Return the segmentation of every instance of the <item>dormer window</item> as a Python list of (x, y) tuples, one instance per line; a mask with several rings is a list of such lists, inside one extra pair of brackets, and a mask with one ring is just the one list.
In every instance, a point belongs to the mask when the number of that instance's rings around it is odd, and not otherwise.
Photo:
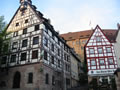
[(103, 39), (99, 36), (96, 37), (96, 42), (101, 42), (102, 40)]

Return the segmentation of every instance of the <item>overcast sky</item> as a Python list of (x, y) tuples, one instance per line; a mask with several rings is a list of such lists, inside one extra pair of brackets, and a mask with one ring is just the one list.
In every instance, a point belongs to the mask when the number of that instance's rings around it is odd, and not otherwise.
[[(72, 32), (91, 29), (91, 27), (94, 28), (97, 24), (100, 25), (101, 28), (106, 29), (117, 29), (117, 23), (120, 23), (120, 0), (32, 0), (34, 6), (35, 4), (38, 10), (45, 15), (43, 16), (50, 19), (51, 19), (51, 23), (54, 27), (56, 31), (60, 30), (60, 33), (63, 33)], [(0, 16), (3, 15), (5, 16), (5, 21), (8, 23), (13, 16), (15, 12), (19, 6), (19, 0), (0, 0)]]

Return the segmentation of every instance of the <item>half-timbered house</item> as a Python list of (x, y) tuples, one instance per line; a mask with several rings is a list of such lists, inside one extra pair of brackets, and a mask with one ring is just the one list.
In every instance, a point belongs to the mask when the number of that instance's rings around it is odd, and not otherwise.
[(96, 28), (95, 28), (93, 33), (87, 42), (85, 46), (86, 62), (87, 60), (88, 73), (89, 81), (92, 78), (97, 78), (99, 82), (101, 82), (108, 81), (106, 82), (110, 83), (110, 81), (113, 76), (113, 74), (117, 67), (117, 62), (114, 49), (113, 45), (108, 39), (104, 33), (98, 25), (97, 24)]
[(0, 59), (1, 59), (0, 80), (0, 90), (3, 88), (9, 89), (14, 88), (19, 88), (22, 90), (65, 90), (70, 87), (70, 55), (69, 48), (66, 44), (64, 40), (60, 38), (58, 33), (54, 30), (53, 26), (50, 24), (50, 20), (43, 17), (43, 14), (37, 10), (36, 6), (32, 5), (32, 1), (30, 0), (20, 0), (20, 6), (11, 20), (7, 28), (8, 33), (9, 31), (12, 32), (8, 37), (12, 37), (11, 38), (9, 46), (9, 53), (7, 53), (3, 55), (1, 55)]

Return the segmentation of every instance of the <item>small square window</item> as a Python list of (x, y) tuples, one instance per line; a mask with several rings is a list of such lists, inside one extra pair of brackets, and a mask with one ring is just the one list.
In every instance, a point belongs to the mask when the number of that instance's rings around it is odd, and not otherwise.
[(35, 37), (33, 37), (33, 45), (39, 44), (39, 36)]
[(112, 51), (111, 47), (107, 47), (106, 50), (107, 53), (111, 53)]
[(15, 31), (13, 35), (13, 37), (19, 36), (18, 35), (18, 31)]
[(12, 50), (17, 49), (18, 42), (17, 44), (17, 42), (13, 42), (12, 45)]
[(94, 48), (90, 48), (89, 51), (90, 49), (90, 54), (94, 54), (95, 52), (94, 53)]
[(39, 24), (37, 25), (35, 25), (35, 30), (34, 28), (35, 31), (39, 30)]
[(16, 23), (16, 27), (19, 26), (19, 23)]
[(99, 59), (100, 66), (101, 65), (105, 65), (105, 63), (104, 59)]
[(27, 34), (27, 28), (26, 28), (24, 29), (23, 30), (23, 34)]
[(11, 63), (16, 62), (16, 54), (12, 55), (11, 56), (11, 62), (10, 60)]
[(98, 47), (98, 54), (102, 54), (103, 53), (103, 49), (100, 47)]
[(93, 58), (91, 61), (91, 65), (94, 66), (96, 65), (96, 62)]
[(113, 59), (114, 58), (108, 58), (108, 64), (112, 65), (113, 63), (114, 65)]
[(28, 39), (26, 39), (22, 41), (22, 47), (27, 47), (27, 45)]
[(27, 20), (26, 18), (25, 23), (28, 23), (28, 19)]
[(96, 42), (101, 42), (102, 40), (103, 39), (99, 36), (96, 37)]
[(23, 53), (21, 53), (21, 61), (25, 61), (26, 59), (27, 53), (25, 52)]
[(38, 57), (38, 50), (34, 50), (36, 51), (32, 51), (32, 59), (37, 59)]

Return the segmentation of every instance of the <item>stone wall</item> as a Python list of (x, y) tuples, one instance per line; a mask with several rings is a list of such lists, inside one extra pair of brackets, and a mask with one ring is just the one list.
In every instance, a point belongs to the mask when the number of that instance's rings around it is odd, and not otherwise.
[[(5, 86), (4, 88), (0, 88), (0, 90), (7, 90), (7, 89), (9, 90), (13, 88), (13, 79), (16, 72), (20, 72), (21, 79), (20, 80), (20, 89), (17, 90), (49, 90), (47, 89), (52, 90), (62, 90), (62, 86), (60, 85), (58, 85), (57, 81), (63, 81), (62, 78), (62, 73), (57, 73), (54, 69), (47, 66), (41, 63), (35, 63), (37, 64), (33, 64), (20, 66), (9, 68), (8, 72), (6, 72), (6, 68), (3, 73), (3, 69), (1, 73), (0, 71), (0, 83), (4, 81), (6, 85)], [(33, 83), (29, 84), (28, 81), (28, 73), (32, 73), (31, 72), (33, 73)], [(45, 81), (45, 74), (48, 73), (49, 75), (49, 84), (46, 84)], [(55, 85), (52, 85), (52, 78), (53, 74), (55, 77), (55, 81), (56, 81)]]

